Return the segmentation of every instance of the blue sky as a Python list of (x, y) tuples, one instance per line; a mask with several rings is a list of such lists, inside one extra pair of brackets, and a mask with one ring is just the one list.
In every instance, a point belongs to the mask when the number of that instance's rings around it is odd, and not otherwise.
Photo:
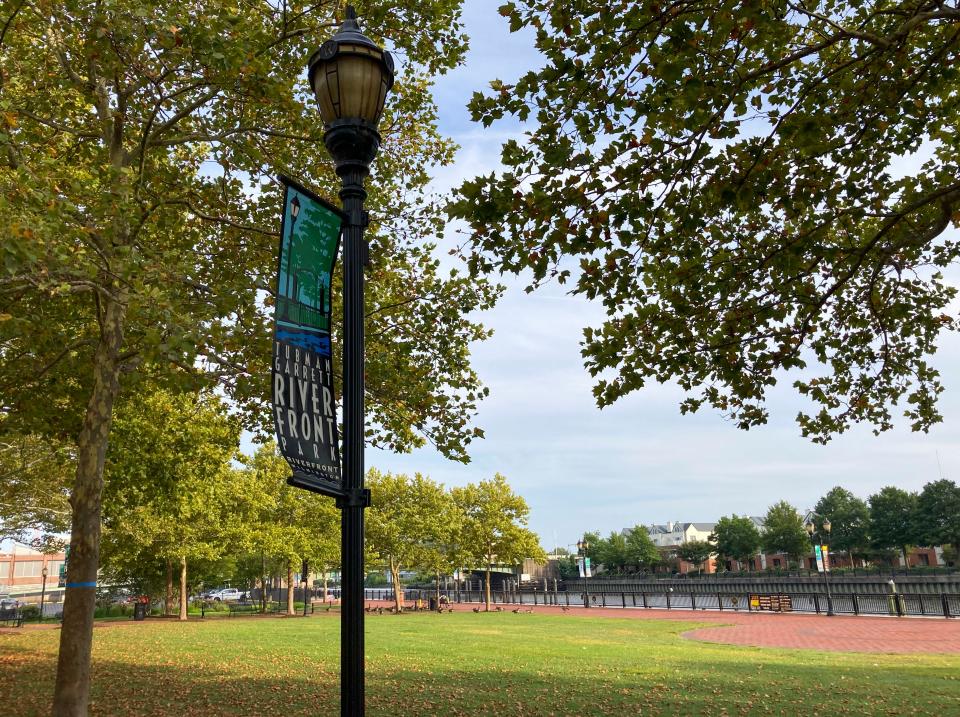
[[(876, 437), (866, 428), (855, 429), (823, 447), (801, 439), (794, 418), (801, 405), (788, 386), (770, 395), (771, 422), (766, 426), (744, 433), (709, 409), (691, 417), (679, 415), (680, 390), (671, 386), (651, 386), (600, 412), (595, 406), (579, 352), (582, 327), (602, 322), (602, 308), (552, 287), (529, 295), (522, 292), (523, 280), (505, 279), (510, 289), (501, 304), (482, 318), (496, 333), (490, 341), (475, 346), (472, 360), (492, 394), (482, 405), (477, 420), (487, 438), (471, 447), (473, 462), (465, 466), (447, 461), (428, 448), (401, 457), (376, 450), (367, 451), (367, 464), (385, 470), (425, 473), (449, 486), (485, 479), (500, 471), (531, 506), (531, 527), (539, 533), (545, 547), (572, 545), (584, 530), (612, 531), (639, 524), (672, 520), (711, 521), (730, 513), (763, 514), (769, 505), (783, 498), (800, 508), (811, 507), (828, 489), (839, 484), (864, 497), (888, 484), (916, 490), (942, 474), (954, 480), (960, 474), (956, 450), (960, 412), (960, 378), (952, 368), (960, 364), (960, 339), (946, 337), (937, 360), (948, 388), (940, 403), (946, 420), (926, 436), (901, 428)], [(435, 186), (441, 191), (457, 185), (461, 180), (496, 168), (501, 140), (521, 131), (515, 123), (495, 124), (489, 131), (470, 122), (465, 106), (471, 94), (496, 78), (510, 82), (538, 61), (530, 35), (511, 35), (494, 2), (467, 0), (464, 17), (472, 48), (464, 66), (439, 81), (436, 91), (441, 129), (462, 147), (453, 166), (438, 171)]]

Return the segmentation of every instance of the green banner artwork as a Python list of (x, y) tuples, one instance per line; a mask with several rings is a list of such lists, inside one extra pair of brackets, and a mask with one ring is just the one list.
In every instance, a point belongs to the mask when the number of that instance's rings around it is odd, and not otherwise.
[(330, 495), (340, 495), (342, 491), (330, 329), (332, 275), (336, 260), (343, 217), (340, 211), (294, 181), (281, 176), (284, 188), (284, 202), (275, 304), (272, 388), (274, 421), (278, 444), (293, 473), (290, 484)]

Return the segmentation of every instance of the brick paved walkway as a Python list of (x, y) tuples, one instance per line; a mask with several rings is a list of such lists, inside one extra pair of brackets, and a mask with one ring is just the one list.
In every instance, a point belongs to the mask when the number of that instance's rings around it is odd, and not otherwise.
[[(702, 627), (683, 633), (685, 638), (699, 641), (748, 646), (793, 648), (848, 652), (883, 653), (943, 653), (960, 654), (960, 619), (832, 616), (799, 614), (761, 614), (739, 611), (703, 611), (652, 609), (594, 608), (568, 608), (536, 606), (533, 613), (629, 619), (658, 619), (718, 624), (714, 627)], [(476, 604), (453, 604), (455, 611), (470, 611)], [(503, 605), (504, 610), (512, 610), (515, 606)], [(523, 606), (523, 611), (532, 606)]]

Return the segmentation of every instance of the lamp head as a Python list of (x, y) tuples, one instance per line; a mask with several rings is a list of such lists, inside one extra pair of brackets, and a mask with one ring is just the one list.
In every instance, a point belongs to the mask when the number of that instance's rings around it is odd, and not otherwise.
[(815, 531), (815, 526), (811, 520), (804, 525), (806, 531), (808, 535), (812, 537)]
[(291, 202), (291, 215), (294, 220), (298, 217), (299, 212), (301, 205), (298, 196), (295, 195)]
[(380, 140), (377, 127), (383, 112), (386, 96), (394, 82), (394, 62), (390, 53), (384, 50), (361, 32), (354, 7), (348, 5), (345, 19), (339, 31), (313, 54), (309, 61), (308, 77), (315, 94), (326, 131), (325, 142), (338, 165), (362, 163), (369, 166), (379, 148)]
[(822, 527), (825, 532), (830, 533), (831, 531), (831, 522), (827, 519), (825, 518), (822, 523)]

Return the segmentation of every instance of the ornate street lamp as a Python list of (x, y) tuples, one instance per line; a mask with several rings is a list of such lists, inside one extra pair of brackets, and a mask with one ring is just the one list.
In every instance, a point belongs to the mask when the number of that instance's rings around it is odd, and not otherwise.
[[(828, 518), (824, 518), (821, 522), (821, 532), (817, 531), (816, 526), (812, 519), (804, 525), (805, 529), (813, 544), (815, 550), (818, 545), (821, 545), (823, 537), (829, 539), (831, 524)], [(829, 575), (829, 554), (826, 554), (823, 575), (827, 596), (827, 616), (834, 616)]]
[(364, 658), (363, 567), (364, 508), (369, 506), (369, 491), (363, 487), (364, 473), (364, 284), (363, 267), (368, 263), (368, 248), (363, 236), (368, 218), (363, 206), (366, 193), (363, 184), (382, 141), (376, 128), (383, 112), (386, 95), (393, 85), (394, 65), (391, 55), (361, 33), (354, 8), (348, 5), (345, 20), (338, 33), (320, 47), (309, 60), (308, 77), (318, 102), (325, 129), (324, 142), (336, 165), (336, 171), (342, 182), (340, 194), (346, 219), (343, 235), (344, 375), (344, 497), (337, 500), (342, 513), (341, 712), (342, 717), (362, 717), (364, 713)]
[(45, 597), (45, 591), (46, 583), (48, 575), (48, 567), (44, 565), (41, 572), (42, 580), (42, 586), (39, 615), (38, 618), (38, 622), (43, 622), (43, 616)]
[(289, 319), (289, 310), (291, 291), (291, 280), (293, 265), (293, 246), (295, 234), (295, 226), (299, 213), (301, 205), (298, 197), (294, 196), (291, 205), (291, 224), (289, 236), (289, 246), (286, 253), (287, 258), (286, 277), (286, 290), (280, 299), (283, 303), (283, 310), (281, 314), (284, 318)]

